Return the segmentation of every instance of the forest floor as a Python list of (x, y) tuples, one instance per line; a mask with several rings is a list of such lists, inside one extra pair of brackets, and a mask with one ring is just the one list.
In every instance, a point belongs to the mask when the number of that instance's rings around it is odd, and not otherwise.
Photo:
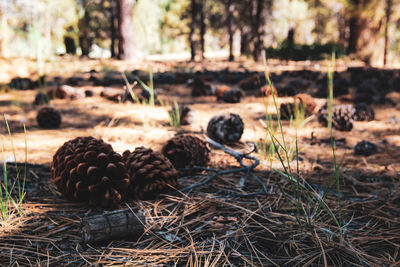
[[(355, 122), (351, 132), (332, 131), (336, 140), (343, 140), (336, 146), (336, 157), (339, 163), (340, 193), (333, 184), (326, 195), (327, 209), (319, 209), (316, 200), (303, 201), (300, 209), (307, 215), (298, 219), (296, 215), (295, 193), (289, 180), (273, 169), (284, 171), (278, 157), (266, 158), (254, 151), (251, 155), (260, 158), (261, 162), (253, 172), (266, 187), (268, 192), (263, 192), (259, 181), (248, 173), (234, 173), (222, 175), (210, 182), (189, 192), (160, 198), (152, 201), (130, 201), (123, 206), (138, 207), (146, 216), (145, 234), (136, 240), (118, 240), (95, 246), (85, 245), (80, 242), (79, 224), (83, 217), (101, 212), (100, 210), (64, 200), (51, 183), (49, 166), (56, 151), (64, 142), (79, 136), (93, 136), (111, 144), (115, 151), (121, 152), (143, 146), (159, 151), (167, 140), (182, 130), (203, 137), (209, 120), (215, 115), (227, 112), (239, 114), (244, 121), (245, 129), (239, 145), (231, 149), (246, 152), (252, 151), (251, 144), (269, 136), (263, 124), (266, 112), (276, 114), (272, 99), (249, 95), (237, 104), (219, 103), (214, 96), (191, 97), (187, 84), (164, 84), (155, 86), (164, 89), (167, 106), (154, 106), (130, 103), (116, 103), (99, 96), (104, 87), (86, 82), (92, 69), (102, 72), (106, 70), (127, 71), (152, 67), (153, 71), (200, 69), (202, 65), (179, 62), (147, 62), (139, 64), (119, 63), (115, 61), (83, 61), (79, 63), (66, 59), (62, 62), (47, 63), (45, 67), (47, 76), (82, 77), (84, 82), (74, 87), (80, 90), (93, 90), (94, 96), (76, 100), (64, 99), (53, 99), (50, 104), (62, 113), (62, 123), (60, 129), (44, 130), (37, 126), (36, 113), (40, 107), (33, 104), (36, 93), (43, 89), (7, 91), (0, 94), (0, 113), (4, 114), (10, 126), (13, 143), (9, 141), (7, 128), (4, 120), (0, 126), (3, 150), (1, 160), (14, 161), (14, 152), (18, 163), (25, 161), (25, 137), (27, 141), (28, 168), (22, 218), (15, 213), (8, 220), (1, 223), (0, 234), (0, 265), (17, 266), (80, 266), (93, 265), (97, 266), (122, 264), (140, 266), (277, 266), (400, 266), (400, 98), (395, 98), (392, 104), (372, 104), (376, 119), (369, 122)], [(293, 122), (283, 121), (283, 130), (286, 142), (292, 149), (298, 141), (300, 181), (312, 186), (318, 196), (322, 194), (335, 172), (331, 144), (323, 140), (329, 139), (329, 130), (319, 124), (315, 113), (300, 127), (295, 127)], [(168, 110), (174, 101), (187, 104), (194, 112), (194, 123), (176, 129), (169, 125)], [(267, 63), (271, 72), (277, 72), (308, 69), (324, 72), (325, 62), (305, 62), (293, 63), (273, 61)], [(244, 62), (235, 63), (209, 61), (204, 64), (208, 70), (236, 70), (245, 69), (264, 71), (264, 65)], [(239, 167), (239, 163), (221, 150), (213, 149), (210, 167), (217, 169), (231, 169)], [(353, 146), (362, 139), (378, 144), (378, 153), (367, 157), (354, 155)], [(0, 80), (7, 82), (7, 76), (32, 74), (33, 62), (24, 65), (25, 69), (4, 67)], [(181, 187), (200, 181), (209, 174), (203, 173), (198, 175), (179, 179)], [(17, 170), (11, 162), (8, 167), (11, 182)], [(292, 101), (293, 97), (278, 97), (278, 104)], [(296, 172), (296, 161), (294, 156), (288, 165)], [(317, 111), (327, 100), (319, 98)], [(345, 63), (338, 62), (338, 69), (346, 67)], [(339, 209), (338, 195), (341, 200)]]

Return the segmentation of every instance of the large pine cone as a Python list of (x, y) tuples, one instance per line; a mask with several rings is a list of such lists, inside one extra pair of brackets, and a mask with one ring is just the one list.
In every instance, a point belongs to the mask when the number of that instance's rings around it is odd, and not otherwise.
[[(353, 127), (353, 123), (355, 111), (355, 109), (352, 105), (348, 104), (341, 104), (343, 105), (339, 105), (333, 106), (332, 113), (332, 127), (340, 131), (351, 131)], [(329, 125), (328, 124), (328, 114), (327, 105), (325, 104), (318, 112), (318, 121), (324, 125), (325, 126)]]
[(137, 197), (141, 199), (146, 198), (151, 198), (160, 193), (177, 186), (177, 172), (169, 160), (160, 153), (144, 147), (138, 147), (132, 152), (128, 151), (128, 150), (123, 153), (123, 159), (127, 167), (131, 185), (128, 195)]
[(174, 137), (167, 141), (162, 150), (163, 155), (168, 158), (173, 165), (176, 169), (189, 168), (195, 166), (206, 166), (209, 161), (209, 155), (210, 151), (208, 143), (194, 136), (188, 135), (179, 135)]
[(362, 103), (355, 105), (355, 110), (354, 119), (357, 121), (370, 121), (374, 120), (375, 116), (375, 115), (374, 111), (371, 106), (365, 103)]
[(316, 106), (316, 103), (313, 97), (307, 94), (303, 93), (299, 94), (297, 94), (294, 98), (296, 103), (297, 103), (303, 107), (306, 115), (308, 116), (312, 115)]
[(51, 107), (42, 107), (38, 112), (37, 117), (36, 117), (39, 127), (47, 129), (54, 129), (59, 128), (60, 125), (62, 120), (60, 112), (55, 109)]
[(238, 88), (237, 88), (234, 87), (229, 90), (223, 93), (222, 100), (227, 103), (238, 103), (240, 102), (242, 97), (244, 96), (244, 92)]
[(242, 120), (239, 115), (230, 113), (231, 114), (226, 114), (218, 115), (214, 117), (209, 121), (207, 129), (207, 135), (212, 139), (223, 144), (232, 143), (237, 142), (241, 137), (243, 133), (244, 128), (244, 124)]
[(55, 152), (51, 166), (51, 179), (61, 193), (69, 199), (79, 201), (86, 202), (90, 205), (100, 205), (103, 207), (114, 207), (118, 205), (124, 197), (129, 185), (129, 180), (124, 163), (121, 156), (113, 150), (111, 146), (101, 140), (91, 137), (78, 137), (67, 142)]

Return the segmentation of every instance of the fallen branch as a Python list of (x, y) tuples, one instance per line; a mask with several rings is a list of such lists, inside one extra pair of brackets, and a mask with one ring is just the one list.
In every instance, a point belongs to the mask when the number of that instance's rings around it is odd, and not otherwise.
[(113, 240), (130, 237), (137, 237), (144, 232), (144, 225), (145, 219), (144, 215), (140, 212), (129, 209), (122, 210), (118, 210), (98, 215), (83, 218), (80, 227), (80, 232), (82, 236), (82, 242), (85, 244), (94, 244), (109, 240)]
[[(228, 170), (218, 170), (214, 169), (195, 166), (193, 168), (183, 169), (179, 169), (182, 171), (200, 171), (198, 170), (205, 171), (213, 172), (215, 173), (207, 177), (200, 182), (186, 187), (180, 190), (181, 192), (185, 192), (204, 185), (208, 183), (217, 177), (221, 175), (233, 173), (244, 172), (251, 175), (254, 179), (262, 185), (263, 190), (265, 194), (268, 194), (268, 190), (265, 184), (261, 180), (260, 178), (251, 173), (259, 164), (260, 162), (258, 158), (250, 156), (249, 153), (243, 154), (245, 153), (239, 153), (230, 149), (215, 141), (205, 136), (205, 140), (212, 145), (220, 149), (226, 153), (234, 157), (240, 164), (241, 168), (237, 168)], [(254, 162), (250, 165), (243, 163), (243, 159), (248, 159)]]

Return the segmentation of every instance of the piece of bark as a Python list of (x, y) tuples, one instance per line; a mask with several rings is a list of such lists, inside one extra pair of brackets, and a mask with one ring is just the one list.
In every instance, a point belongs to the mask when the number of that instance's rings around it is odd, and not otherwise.
[(122, 210), (118, 210), (98, 215), (83, 218), (80, 227), (80, 232), (82, 236), (82, 242), (85, 244), (94, 244), (103, 242), (109, 240), (114, 240), (132, 237), (139, 237), (144, 231), (145, 216), (139, 211), (133, 211), (129, 209)]

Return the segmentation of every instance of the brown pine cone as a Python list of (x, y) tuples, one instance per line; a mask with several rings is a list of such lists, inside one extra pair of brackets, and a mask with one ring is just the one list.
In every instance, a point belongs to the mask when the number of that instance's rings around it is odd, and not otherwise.
[(212, 118), (209, 122), (207, 128), (207, 135), (212, 139), (223, 144), (233, 143), (239, 141), (243, 133), (244, 128), (244, 124), (242, 120), (239, 115), (230, 113), (231, 114), (226, 114), (218, 115)]
[(50, 101), (48, 95), (42, 92), (38, 92), (35, 97), (34, 104), (35, 105), (45, 105), (49, 104)]
[(244, 93), (241, 89), (234, 87), (233, 88), (229, 88), (231, 89), (223, 93), (222, 100), (227, 103), (239, 103), (241, 99), (244, 95)]
[(138, 147), (132, 152), (128, 151), (128, 150), (123, 153), (123, 159), (127, 167), (130, 178), (130, 189), (128, 194), (132, 197), (137, 197), (141, 199), (146, 198), (152, 198), (158, 194), (178, 185), (177, 178), (178, 173), (169, 160), (160, 153), (144, 147)]
[(295, 103), (282, 103), (280, 106), (280, 113), (281, 119), (286, 120), (290, 120), (290, 118), (294, 118), (295, 116), (295, 111), (300, 107)]
[(113, 150), (111, 146), (101, 140), (91, 137), (78, 137), (67, 142), (56, 151), (51, 166), (51, 180), (62, 194), (69, 199), (79, 201), (86, 202), (90, 205), (99, 205), (103, 207), (115, 207), (121, 202), (125, 195), (129, 185), (129, 180), (124, 163), (121, 156)]
[(371, 121), (375, 119), (375, 113), (372, 107), (369, 105), (365, 103), (360, 103), (356, 105), (355, 106), (355, 110), (354, 119), (357, 121)]
[(303, 93), (299, 94), (297, 94), (294, 98), (295, 102), (302, 106), (304, 109), (306, 116), (308, 116), (312, 115), (316, 106), (316, 103), (313, 97), (307, 94)]
[(59, 111), (51, 107), (46, 106), (48, 107), (42, 107), (38, 112), (36, 119), (40, 128), (49, 129), (54, 129), (59, 128), (60, 125), (62, 121), (62, 119), (61, 115)]
[[(355, 114), (355, 109), (353, 105), (347, 104), (340, 104), (342, 105), (337, 105), (333, 106), (332, 111), (332, 127), (340, 131), (351, 131), (353, 127), (353, 123)], [(328, 115), (327, 104), (325, 104), (318, 112), (318, 121), (326, 127), (328, 124)]]
[(218, 86), (215, 92), (215, 96), (217, 97), (217, 101), (222, 101), (224, 93), (230, 90), (231, 88), (229, 86), (225, 85), (222, 85)]
[(277, 90), (275, 86), (272, 86), (272, 91), (270, 85), (268, 84), (260, 88), (260, 96), (264, 96), (267, 97), (272, 96), (272, 92), (274, 93), (274, 97), (277, 98), (278, 98), (278, 94)]
[(194, 166), (206, 166), (210, 159), (209, 155), (210, 151), (208, 143), (194, 136), (188, 135), (179, 135), (174, 137), (167, 141), (162, 150), (163, 155), (168, 158), (173, 165), (177, 169), (186, 168), (190, 168)]

